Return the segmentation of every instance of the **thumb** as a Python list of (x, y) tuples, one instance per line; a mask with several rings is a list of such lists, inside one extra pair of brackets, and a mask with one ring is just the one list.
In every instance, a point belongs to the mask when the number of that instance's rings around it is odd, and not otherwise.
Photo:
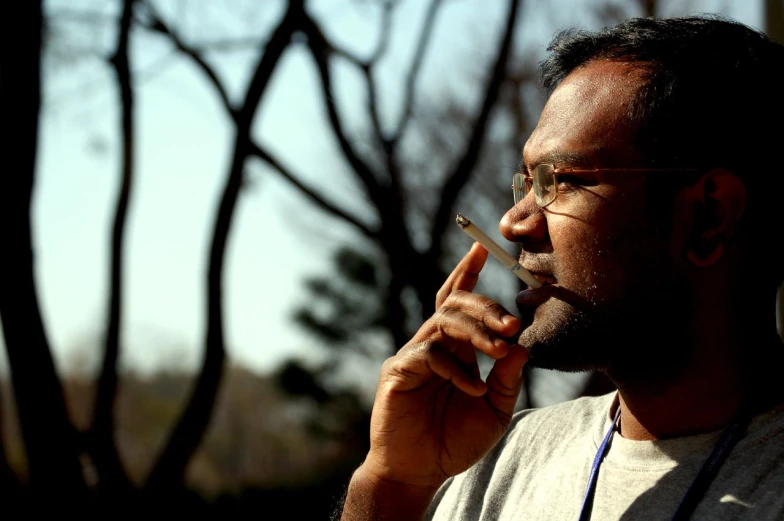
[(504, 357), (496, 361), (487, 378), (487, 393), (486, 398), (493, 408), (510, 416), (514, 411), (523, 383), (522, 369), (528, 359), (528, 351), (518, 343), (510, 346), (508, 354)]

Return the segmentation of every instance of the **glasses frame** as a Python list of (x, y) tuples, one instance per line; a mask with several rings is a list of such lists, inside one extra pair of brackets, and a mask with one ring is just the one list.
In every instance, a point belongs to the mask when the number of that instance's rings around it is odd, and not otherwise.
[[(539, 196), (535, 194), (536, 202), (539, 207), (544, 208), (551, 204), (557, 199), (558, 193), (557, 189), (558, 183), (557, 177), (559, 174), (582, 173), (616, 172), (647, 173), (701, 172), (701, 169), (691, 168), (590, 168), (568, 167), (555, 167), (555, 165), (548, 163), (542, 163), (537, 165), (532, 169), (530, 174), (525, 174), (521, 172), (514, 173), (512, 187), (515, 205), (522, 201), (533, 188), (534, 184), (534, 176), (539, 167), (544, 166), (548, 166), (552, 168), (553, 182), (555, 188), (554, 195), (551, 200), (543, 204), (540, 201)], [(518, 195), (523, 191), (522, 195)]]

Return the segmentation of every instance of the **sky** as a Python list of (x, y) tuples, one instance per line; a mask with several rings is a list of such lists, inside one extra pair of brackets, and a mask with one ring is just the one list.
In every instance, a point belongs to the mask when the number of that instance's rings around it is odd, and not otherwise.
[[(145, 372), (169, 365), (192, 370), (200, 365), (204, 331), (206, 262), (213, 220), (230, 156), (231, 128), (215, 93), (192, 63), (174, 53), (165, 40), (136, 29), (132, 34), (131, 64), (136, 73), (136, 172), (126, 231), (125, 288), (121, 365)], [(111, 223), (119, 181), (118, 100), (110, 67), (96, 59), (65, 59), (85, 44), (109, 50), (114, 44), (114, 29), (93, 32), (74, 24), (78, 31), (50, 38), (56, 47), (45, 63), (43, 74), (45, 100), (40, 121), (38, 160), (32, 214), (39, 300), (55, 360), (61, 370), (80, 370), (98, 360), (105, 317)], [(303, 278), (329, 272), (330, 252), (352, 233), (345, 225), (320, 213), (304, 212), (305, 201), (273, 172), (256, 163), (249, 165), (250, 186), (240, 195), (227, 251), (224, 277), (226, 342), (229, 359), (257, 371), (269, 371), (291, 355), (317, 360), (321, 354), (313, 339), (291, 325), (291, 312), (304, 303)], [(314, 69), (300, 44), (284, 55), (254, 122), (254, 134), (323, 195), (371, 221), (373, 217), (333, 151)], [(463, 64), (485, 55), (502, 28), (505, 1), (450, 0), (441, 13), (419, 87), (430, 95), (461, 86)], [(185, 29), (184, 36), (201, 42), (230, 28), (232, 37), (265, 35), (282, 13), (282, 0), (221, 2), (180, 0), (156, 3)], [(380, 70), (382, 121), (389, 126), (397, 119), (404, 76), (427, 2), (404, 0), (398, 8), (390, 51)], [(308, 7), (325, 25), (329, 38), (366, 56), (378, 35), (377, 10), (367, 2), (343, 0), (311, 0)], [(525, 0), (521, 29), (523, 42), (539, 55), (556, 28), (577, 24), (594, 29), (596, 21), (588, 14), (594, 2)], [(337, 102), (345, 108), (346, 124), (355, 130), (367, 125), (357, 102), (364, 95), (359, 76), (343, 64), (336, 68)], [(255, 56), (252, 51), (210, 57), (234, 100), (240, 98)], [(693, 12), (720, 11), (755, 27), (761, 22), (757, 2), (692, 1)], [(46, 12), (86, 9), (116, 16), (115, 3), (95, 0), (46, 0)], [(683, 3), (664, 2), (665, 15)], [(494, 222), (484, 229), (496, 232)]]

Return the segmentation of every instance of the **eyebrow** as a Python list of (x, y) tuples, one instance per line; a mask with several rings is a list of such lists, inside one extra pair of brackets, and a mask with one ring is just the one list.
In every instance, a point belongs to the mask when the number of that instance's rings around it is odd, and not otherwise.
[[(579, 153), (562, 150), (554, 150), (537, 157), (537, 161), (530, 163), (534, 166), (545, 163), (557, 165), (588, 165), (592, 163), (587, 156)], [(529, 172), (524, 158), (522, 158), (518, 169), (522, 172)]]

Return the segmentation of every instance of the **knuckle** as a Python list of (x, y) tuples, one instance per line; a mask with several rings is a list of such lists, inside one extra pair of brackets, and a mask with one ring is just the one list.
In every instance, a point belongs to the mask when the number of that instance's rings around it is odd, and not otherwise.
[(450, 292), (447, 288), (442, 288), (436, 293), (435, 305), (435, 309), (438, 310), (443, 304), (449, 296)]
[(459, 314), (459, 311), (454, 308), (450, 306), (444, 306), (438, 311), (438, 316), (439, 322), (443, 322), (451, 320), (457, 315)]
[(405, 378), (411, 372), (406, 370), (405, 363), (400, 357), (396, 356), (389, 359), (383, 364), (381, 375), (379, 381), (381, 385), (386, 384), (390, 384)]
[(413, 377), (416, 373), (404, 363), (399, 363), (391, 366), (390, 371), (388, 375), (389, 380), (404, 380)]
[(493, 301), (489, 299), (483, 299), (480, 304), (481, 311), (487, 315), (495, 315), (499, 313), (499, 305)]
[[(454, 307), (460, 305), (464, 300), (467, 293), (471, 293), (461, 290), (449, 290), (444, 292), (444, 294), (436, 300), (441, 303), (437, 305), (437, 309), (446, 306)], [(443, 289), (440, 291), (444, 291)]]
[(468, 328), (472, 332), (476, 333), (479, 332), (483, 332), (487, 330), (484, 324), (481, 320), (477, 320), (476, 318), (467, 316), (466, 320), (464, 322), (464, 327)]
[(417, 376), (416, 366), (424, 359), (430, 357), (436, 343), (431, 340), (427, 340), (410, 345), (400, 350), (397, 355), (389, 358), (382, 364), (380, 383), (391, 383), (403, 381)]
[(454, 290), (450, 295), (452, 301), (456, 304), (464, 304), (466, 299), (475, 295), (473, 293), (462, 290)]
[(456, 307), (448, 306), (442, 306), (432, 318), (433, 322), (433, 335), (440, 337), (455, 337), (455, 335), (462, 337), (457, 331), (463, 331), (465, 335), (472, 336), (483, 336), (491, 338), (493, 334), (490, 329), (482, 320), (477, 318), (471, 314)]
[(397, 356), (394, 356), (389, 358), (384, 361), (381, 367), (380, 376), (380, 381), (384, 381), (388, 379), (388, 375), (392, 374), (394, 371), (394, 366), (396, 362)]
[(397, 356), (393, 356), (388, 358), (382, 363), (381, 370), (381, 374), (385, 373), (389, 371), (391, 365), (393, 365), (395, 360)]
[(434, 343), (433, 341), (429, 339), (418, 343), (412, 346), (412, 348), (410, 352), (410, 356), (415, 356), (420, 357), (427, 356), (430, 352)]
[(439, 308), (432, 318), (433, 323), (435, 331), (443, 331), (444, 325), (451, 321), (454, 316), (456, 312), (453, 308), (447, 306), (443, 306)]
[(518, 395), (520, 391), (517, 387), (506, 384), (499, 378), (493, 373), (489, 379), (495, 391), (500, 394), (506, 397), (513, 397)]

